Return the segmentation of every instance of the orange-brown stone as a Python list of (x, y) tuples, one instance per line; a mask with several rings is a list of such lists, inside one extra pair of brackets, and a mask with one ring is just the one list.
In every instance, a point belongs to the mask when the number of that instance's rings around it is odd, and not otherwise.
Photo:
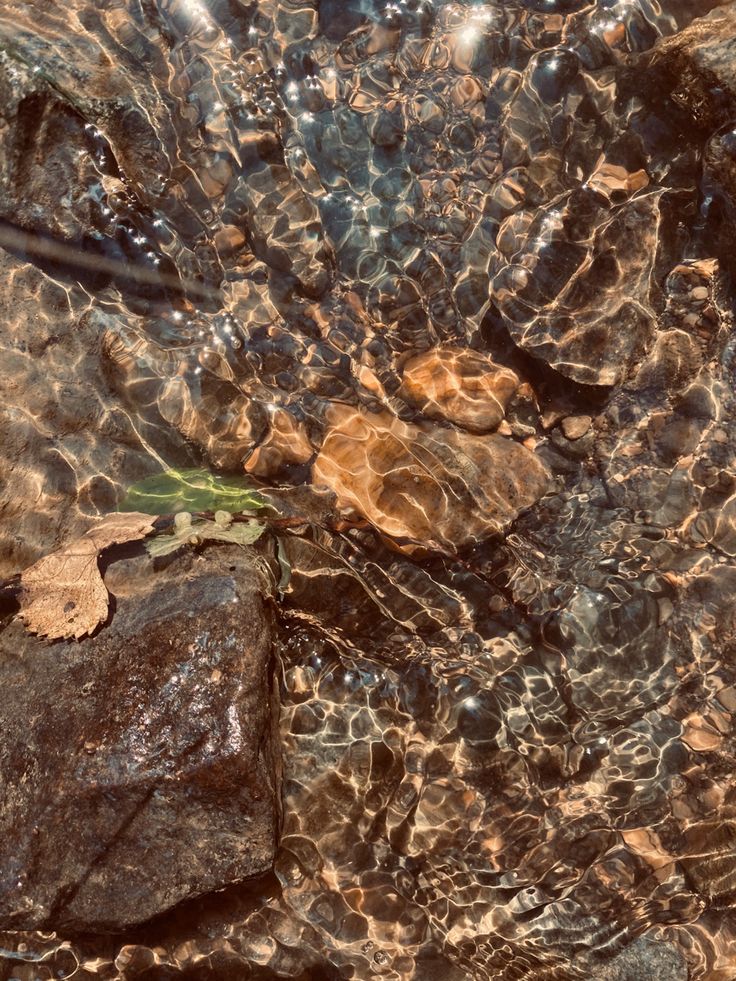
[(453, 550), (501, 531), (525, 508), (535, 503), (548, 489), (549, 473), (536, 455), (517, 442), (494, 434), (482, 438), (450, 429), (403, 423), (386, 411), (373, 414), (344, 405), (334, 405), (329, 414), (330, 427), (313, 468), (313, 486), (328, 488), (336, 494), (339, 508), (361, 514), (386, 535), (431, 547)]
[(507, 403), (519, 385), (519, 379), (512, 370), (498, 365), (485, 355), (468, 349), (448, 348), (436, 348), (411, 358), (405, 365), (400, 393), (406, 401), (420, 408), (428, 417), (445, 419), (472, 432), (487, 432), (496, 428), (504, 416)]

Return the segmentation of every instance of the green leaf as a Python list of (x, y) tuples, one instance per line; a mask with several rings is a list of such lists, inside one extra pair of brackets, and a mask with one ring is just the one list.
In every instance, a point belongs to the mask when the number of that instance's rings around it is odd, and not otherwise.
[(244, 479), (236, 477), (225, 477), (213, 474), (203, 469), (187, 469), (183, 470), (170, 470), (149, 477), (130, 487), (125, 499), (120, 507), (121, 511), (138, 511), (149, 514), (168, 514), (186, 511), (194, 512), (220, 510), (230, 512), (253, 511), (269, 506), (265, 499), (254, 490), (248, 487)]

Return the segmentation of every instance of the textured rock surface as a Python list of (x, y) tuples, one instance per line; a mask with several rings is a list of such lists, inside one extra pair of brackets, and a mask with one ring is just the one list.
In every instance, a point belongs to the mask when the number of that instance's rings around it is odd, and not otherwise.
[(660, 40), (649, 57), (651, 84), (664, 87), (672, 100), (685, 114), (688, 124), (702, 134), (704, 178), (708, 188), (709, 218), (724, 266), (733, 275), (736, 270), (736, 234), (734, 228), (736, 217), (736, 132), (733, 124), (736, 117), (736, 3), (720, 4), (673, 37)]
[(157, 573), (147, 557), (124, 559), (110, 566), (105, 577), (116, 607), (110, 624), (85, 642), (48, 644), (29, 636), (17, 622), (0, 633), (1, 729), (0, 770), (0, 923), (5, 928), (64, 928), (76, 930), (118, 930), (161, 913), (177, 903), (271, 868), (279, 820), (279, 770), (271, 680), (271, 620), (263, 601), (269, 585), (261, 560), (240, 548), (226, 547), (182, 556)]
[(582, 438), (590, 430), (591, 420), (590, 416), (579, 416), (577, 417), (568, 417), (562, 420), (561, 426), (564, 434), (568, 439), (575, 440)]

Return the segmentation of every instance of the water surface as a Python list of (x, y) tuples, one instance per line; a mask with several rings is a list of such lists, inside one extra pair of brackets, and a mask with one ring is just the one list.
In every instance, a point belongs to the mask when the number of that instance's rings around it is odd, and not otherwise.
[[(2, 530), (7, 574), (27, 564), (91, 517), (117, 508), (129, 484), (166, 466), (197, 465), (248, 474), (267, 489), (315, 485), (315, 461), (339, 427), (364, 434), (340, 465), (369, 491), (362, 521), (314, 522), (288, 539), (293, 566), (280, 645), (285, 819), (275, 874), (253, 887), (237, 887), (121, 939), (5, 936), (3, 978), (155, 978), (555, 979), (652, 977), (727, 981), (735, 977), (732, 714), (736, 709), (732, 640), (733, 351), (729, 337), (731, 306), (718, 200), (701, 167), (706, 139), (646, 57), (658, 40), (682, 29), (711, 4), (550, 0), (504, 3), (427, 0), (173, 0), (43, 3), (9, 0), (0, 16), (3, 84), (13, 95), (15, 133), (6, 165), (0, 231), (7, 321), (1, 335), (10, 454), (18, 458)], [(499, 525), (488, 510), (487, 472), (471, 465), (467, 430), (408, 398), (402, 383), (410, 359), (436, 350), (477, 351), (517, 374), (518, 385), (497, 438), (534, 455), (550, 473), (549, 486)], [(390, 521), (408, 514), (422, 490), (426, 520), (397, 533)], [(403, 424), (404, 457), (385, 447)]]

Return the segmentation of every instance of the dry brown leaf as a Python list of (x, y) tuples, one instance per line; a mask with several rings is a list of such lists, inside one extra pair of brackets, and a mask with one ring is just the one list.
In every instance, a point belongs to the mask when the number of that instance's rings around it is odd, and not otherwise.
[(52, 639), (79, 638), (92, 632), (107, 616), (109, 596), (98, 567), (98, 555), (107, 547), (143, 538), (154, 530), (153, 525), (154, 518), (144, 513), (112, 513), (104, 517), (84, 535), (38, 561), (21, 574), (21, 616), (30, 631)]

